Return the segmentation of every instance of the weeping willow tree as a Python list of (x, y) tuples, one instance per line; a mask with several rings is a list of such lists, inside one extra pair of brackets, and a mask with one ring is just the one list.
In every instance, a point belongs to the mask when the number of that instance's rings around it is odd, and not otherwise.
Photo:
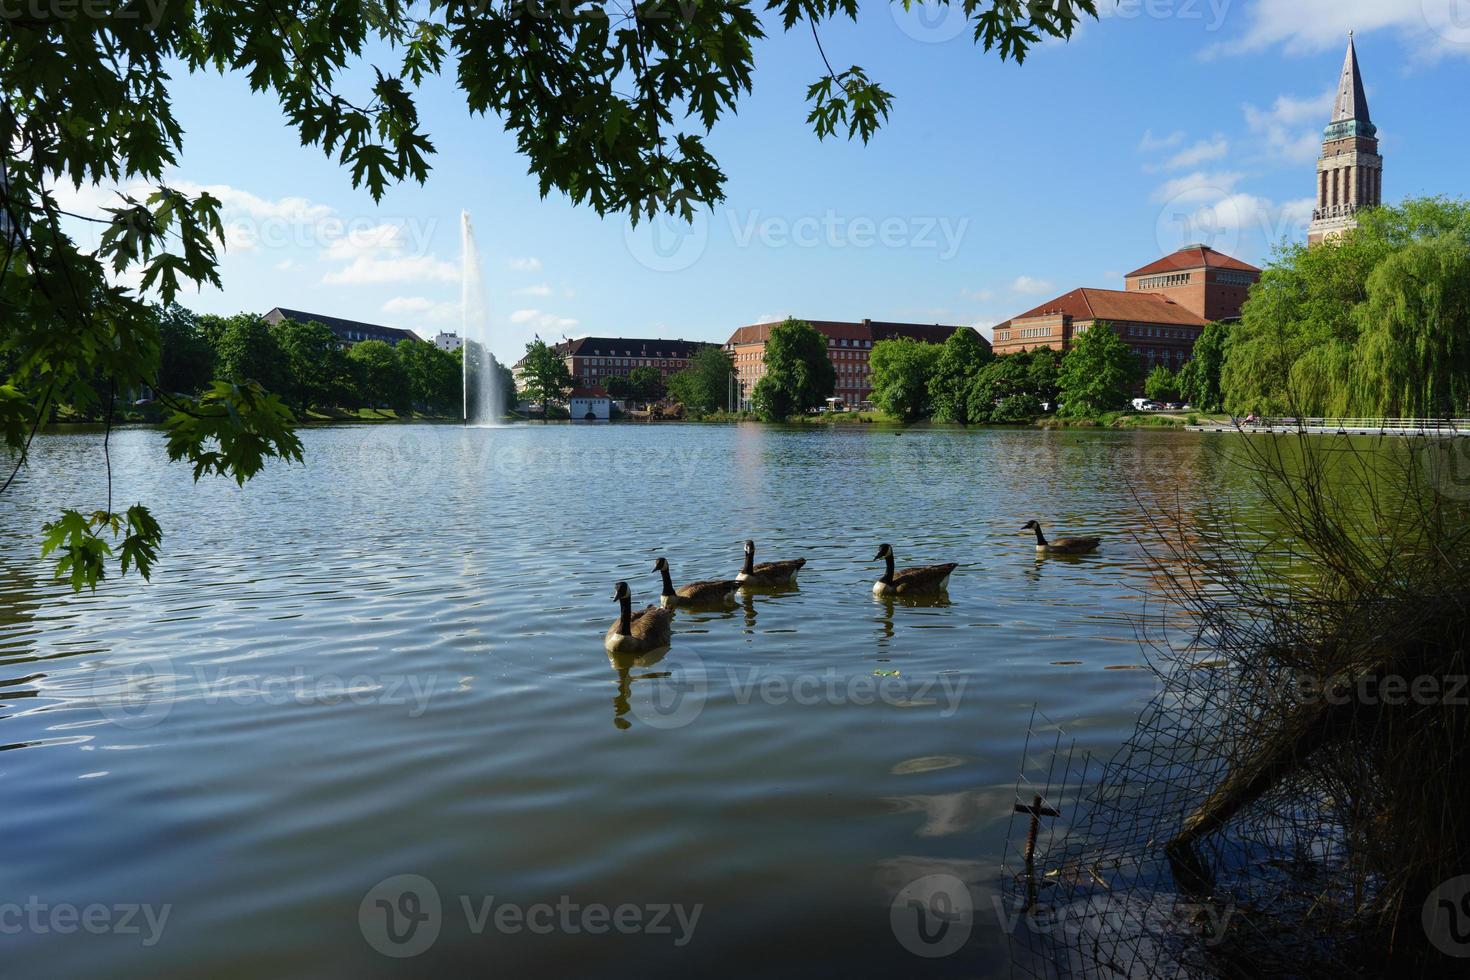
[(1372, 415), (1422, 418), (1455, 416), (1470, 407), (1470, 245), (1457, 236), (1447, 235), (1413, 244), (1380, 263), (1369, 279), (1367, 301), (1359, 307), (1362, 329), (1351, 366), (1351, 399)]
[(1327, 416), (1438, 416), (1465, 409), (1464, 387), (1470, 380), (1470, 367), (1460, 349), (1470, 327), (1465, 253), (1470, 247), (1470, 202), (1428, 197), (1365, 212), (1357, 231), (1321, 246), (1285, 245), (1263, 274), (1230, 334), (1221, 373), (1221, 393), (1226, 408), (1239, 415), (1252, 411), (1278, 415)]

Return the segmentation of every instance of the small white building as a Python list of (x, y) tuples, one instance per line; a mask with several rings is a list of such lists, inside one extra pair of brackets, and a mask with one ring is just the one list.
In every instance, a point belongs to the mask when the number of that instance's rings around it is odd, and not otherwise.
[(452, 352), (462, 348), (463, 342), (456, 332), (440, 332), (434, 339), (434, 345), (439, 349), (448, 352)]
[(573, 389), (569, 397), (569, 413), (572, 421), (608, 421), (611, 417), (612, 400), (603, 388), (583, 387)]

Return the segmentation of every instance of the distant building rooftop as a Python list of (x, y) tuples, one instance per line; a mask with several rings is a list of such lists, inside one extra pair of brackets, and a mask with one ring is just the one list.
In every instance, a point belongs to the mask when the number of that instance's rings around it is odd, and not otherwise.
[(332, 316), (279, 307), (273, 309), (262, 318), (268, 323), (275, 324), (288, 320), (300, 323), (318, 322), (329, 328), (341, 340), (349, 344), (369, 340), (379, 340), (393, 345), (406, 340), (420, 340), (416, 333), (409, 330), (350, 320)]
[(1110, 290), (1083, 287), (1067, 293), (999, 325), (996, 329), (1004, 329), (1017, 321), (1058, 314), (1068, 316), (1075, 320), (1184, 325), (1202, 327), (1208, 322), (1202, 317), (1157, 293)]
[(1128, 274), (1126, 278), (1131, 278), (1191, 269), (1212, 268), (1232, 270), (1259, 274), (1263, 270), (1201, 244), (1188, 246)]

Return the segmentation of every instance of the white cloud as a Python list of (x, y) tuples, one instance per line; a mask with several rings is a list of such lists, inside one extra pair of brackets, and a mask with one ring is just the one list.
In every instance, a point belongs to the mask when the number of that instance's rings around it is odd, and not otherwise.
[(1151, 129), (1145, 132), (1138, 148), (1140, 152), (1150, 153), (1172, 148), (1182, 145), (1186, 138), (1186, 134), (1182, 129), (1163, 137), (1155, 137)]
[(1154, 199), (1161, 202), (1174, 201), (1195, 201), (1213, 198), (1222, 198), (1231, 194), (1243, 176), (1235, 172), (1208, 172), (1198, 171), (1188, 175), (1172, 179), (1160, 186), (1154, 193)]
[(256, 219), (296, 223), (308, 223), (324, 220), (332, 215), (332, 209), (326, 205), (313, 203), (304, 198), (296, 197), (285, 197), (273, 200), (260, 197), (248, 191), (222, 184), (200, 184), (189, 181), (172, 181), (169, 185), (175, 189), (190, 195), (208, 193), (219, 200), (223, 211)]
[(550, 286), (545, 284), (537, 284), (516, 289), (513, 291), (513, 295), (533, 297), (548, 297), (552, 295), (552, 290)]
[(276, 271), (288, 271), (294, 268), (296, 264), (294, 259), (286, 259), (276, 263), (273, 267)]
[(441, 324), (457, 323), (462, 319), (460, 304), (453, 302), (442, 302), (419, 296), (400, 296), (388, 300), (382, 307), (382, 313), (392, 316), (412, 317)]
[(966, 288), (961, 288), (961, 296), (966, 299), (981, 302), (987, 302), (994, 298), (994, 293), (992, 289), (982, 288), (973, 290)]
[(535, 257), (525, 257), (521, 258), (512, 258), (508, 264), (511, 270), (519, 272), (537, 272), (541, 271), (543, 267), (540, 259)]
[(1055, 288), (1049, 280), (1023, 275), (1017, 278), (1011, 285), (1012, 292), (1019, 294), (1040, 294), (1048, 292)]
[(536, 309), (521, 309), (511, 313), (509, 318), (511, 323), (520, 326), (529, 326), (538, 331), (559, 332), (573, 329), (579, 325), (579, 321), (573, 318), (563, 317)]
[(1178, 170), (1194, 167), (1223, 158), (1229, 153), (1229, 142), (1224, 136), (1217, 134), (1210, 139), (1198, 141), (1191, 146), (1174, 155), (1163, 164), (1163, 169)]
[(1336, 89), (1331, 88), (1315, 96), (1300, 97), (1281, 95), (1266, 110), (1248, 103), (1243, 106), (1244, 117), (1251, 132), (1260, 139), (1268, 156), (1294, 164), (1311, 162), (1320, 154), (1323, 128), (1329, 120)]
[(337, 285), (357, 285), (423, 281), (458, 282), (462, 272), (456, 264), (440, 259), (425, 251), (414, 252), (410, 249), (405, 230), (398, 224), (385, 223), (364, 228), (352, 229), (330, 241), (323, 256), (329, 261), (348, 262), (344, 267), (325, 273), (323, 283)]
[(1289, 54), (1308, 54), (1344, 48), (1349, 30), (1356, 30), (1359, 38), (1380, 30), (1395, 30), (1420, 57), (1432, 60), (1452, 54), (1470, 55), (1470, 24), (1465, 15), (1462, 0), (1268, 0), (1253, 0), (1248, 10), (1248, 27), (1243, 37), (1206, 50), (1207, 55), (1257, 52), (1279, 47)]
[(382, 257), (361, 256), (344, 268), (323, 275), (322, 283), (334, 285), (359, 285), (425, 281), (456, 282), (460, 280), (460, 269), (454, 264), (440, 260), (430, 255)]
[(755, 325), (775, 323), (783, 322), (790, 315), (763, 313), (754, 322)]

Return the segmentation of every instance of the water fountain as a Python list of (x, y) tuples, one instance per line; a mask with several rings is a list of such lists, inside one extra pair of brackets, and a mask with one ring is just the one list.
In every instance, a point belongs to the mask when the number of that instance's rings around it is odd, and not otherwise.
[(464, 420), (468, 425), (489, 426), (501, 424), (506, 408), (504, 385), (500, 367), (490, 348), (490, 326), (484, 279), (469, 213), (465, 210), (461, 215), (462, 231), (462, 333)]

